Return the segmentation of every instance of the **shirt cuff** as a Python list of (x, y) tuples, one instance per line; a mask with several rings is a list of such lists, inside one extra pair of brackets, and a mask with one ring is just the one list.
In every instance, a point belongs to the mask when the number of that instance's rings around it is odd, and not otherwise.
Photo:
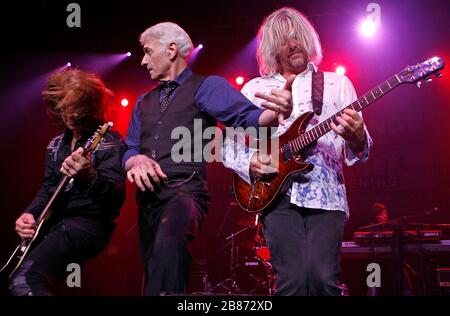
[(259, 109), (259, 108), (249, 113), (248, 120), (248, 125), (253, 127), (258, 128), (259, 126), (259, 119), (261, 115), (265, 110), (266, 109)]
[(235, 165), (235, 169), (234, 169), (237, 175), (241, 177), (243, 180), (250, 184), (251, 183), (250, 174), (250, 162), (252, 157), (255, 152), (257, 152), (257, 149), (245, 147), (245, 151)]
[(32, 214), (30, 215), (34, 215), (33, 216), (36, 221), (39, 216), (40, 216), (40, 212), (35, 209), (30, 209), (28, 208), (24, 210), (22, 214), (27, 213)]
[(140, 154), (137, 150), (133, 149), (130, 149), (125, 152), (125, 153), (122, 160), (122, 164), (123, 170), (126, 170), (125, 167), (126, 162), (132, 157)]
[(364, 162), (368, 160), (369, 155), (371, 146), (372, 146), (372, 140), (366, 131), (366, 134), (364, 146), (364, 147), (362, 151), (358, 153), (355, 153), (350, 147), (346, 141), (344, 141), (344, 149), (345, 161), (346, 165), (351, 166), (355, 164), (355, 163)]
[(223, 157), (223, 161), (224, 166), (228, 168), (233, 170), (238, 176), (248, 183), (250, 183), (250, 163), (253, 153), (257, 151), (256, 149), (252, 148), (244, 147), (240, 147), (234, 142), (232, 142), (232, 145), (226, 144), (227, 145), (224, 149)]

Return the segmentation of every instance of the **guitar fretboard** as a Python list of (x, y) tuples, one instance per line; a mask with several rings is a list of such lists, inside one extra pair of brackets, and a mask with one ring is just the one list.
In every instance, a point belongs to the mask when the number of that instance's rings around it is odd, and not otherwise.
[(287, 143), (283, 146), (282, 150), (285, 154), (289, 153), (286, 158), (290, 159), (298, 152), (318, 139), (327, 133), (331, 130), (331, 123), (338, 125), (337, 117), (342, 116), (345, 109), (352, 109), (358, 112), (360, 111), (379, 98), (398, 86), (401, 82), (398, 75), (395, 75), (365, 94), (343, 109), (317, 125), (315, 127)]

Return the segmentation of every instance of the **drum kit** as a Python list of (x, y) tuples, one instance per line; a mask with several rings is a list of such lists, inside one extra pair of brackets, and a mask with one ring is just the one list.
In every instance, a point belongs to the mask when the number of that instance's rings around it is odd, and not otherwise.
[(273, 295), (275, 290), (274, 285), (275, 278), (270, 260), (270, 252), (264, 237), (261, 224), (258, 215), (251, 215), (247, 218), (242, 218), (236, 223), (241, 229), (225, 238), (226, 243), (221, 249), (227, 249), (229, 260), (229, 274), (227, 278), (210, 289), (212, 293), (236, 295)]

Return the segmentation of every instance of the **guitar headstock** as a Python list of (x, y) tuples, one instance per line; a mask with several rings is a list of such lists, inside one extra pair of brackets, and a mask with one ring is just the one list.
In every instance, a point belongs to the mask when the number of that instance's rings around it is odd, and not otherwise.
[(407, 67), (397, 75), (402, 83), (415, 83), (419, 88), (423, 80), (426, 82), (431, 82), (432, 78), (429, 77), (434, 74), (438, 78), (442, 76), (442, 74), (438, 72), (443, 69), (445, 65), (444, 60), (438, 57), (433, 57), (421, 63)]
[(96, 130), (94, 134), (90, 137), (84, 145), (83, 147), (84, 151), (84, 155), (90, 152), (93, 152), (97, 146), (104, 135), (112, 128), (113, 124), (112, 122), (107, 122), (109, 123), (105, 123)]

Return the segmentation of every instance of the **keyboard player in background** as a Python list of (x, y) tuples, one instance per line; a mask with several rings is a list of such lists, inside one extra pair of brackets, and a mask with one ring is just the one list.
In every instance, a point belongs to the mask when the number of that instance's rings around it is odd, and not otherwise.
[[(380, 202), (376, 202), (371, 205), (371, 213), (370, 213), (373, 217), (369, 225), (379, 225), (376, 230), (390, 230), (385, 224), (389, 224), (389, 213), (384, 203)], [(412, 284), (411, 279), (409, 275), (408, 270), (412, 270), (411, 266), (405, 261), (403, 265), (403, 283), (404, 281), (403, 289), (403, 296), (410, 296), (414, 295), (414, 290)], [(373, 296), (379, 295), (378, 294), (375, 288), (369, 288), (368, 295)]]
[(386, 207), (383, 203), (380, 202), (376, 202), (372, 204), (371, 209), (371, 213), (373, 216), (373, 220), (370, 224), (385, 224), (389, 219), (389, 215), (388, 211)]

